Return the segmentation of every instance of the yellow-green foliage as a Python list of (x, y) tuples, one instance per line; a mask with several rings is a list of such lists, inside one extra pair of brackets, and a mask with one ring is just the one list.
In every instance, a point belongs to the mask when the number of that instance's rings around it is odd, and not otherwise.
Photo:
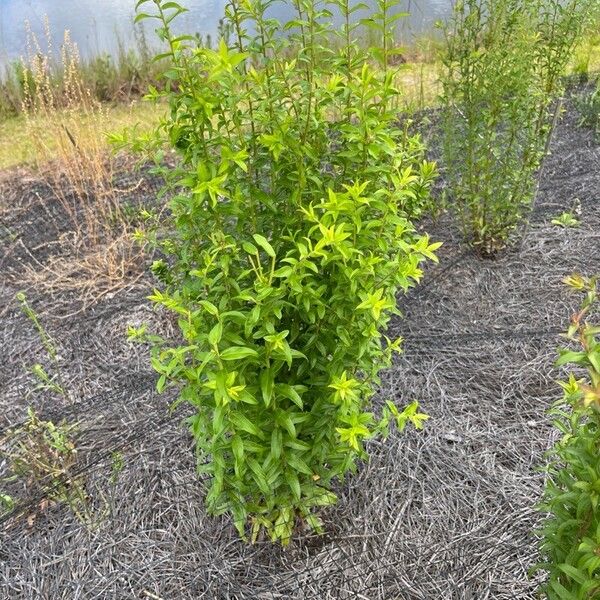
[[(162, 123), (156, 143), (160, 149), (165, 138), (179, 153), (182, 165), (165, 173), (178, 192), (169, 205), (173, 220), (170, 235), (156, 238), (167, 260), (155, 262), (153, 270), (162, 282), (152, 300), (178, 315), (183, 343), (154, 340), (153, 365), (160, 375), (159, 390), (171, 382), (181, 387), (180, 400), (192, 405), (196, 414), (189, 420), (200, 458), (200, 469), (209, 475), (208, 510), (231, 514), (241, 535), (255, 539), (263, 528), (273, 540), (288, 543), (300, 522), (320, 531), (318, 508), (336, 501), (332, 486), (366, 457), (365, 442), (387, 431), (393, 419), (401, 430), (409, 422), (420, 428), (424, 418), (413, 401), (402, 411), (389, 401), (377, 415), (370, 407), (381, 367), (389, 365), (401, 342), (384, 334), (391, 315), (396, 314), (396, 296), (421, 280), (421, 262), (433, 258), (437, 245), (415, 230), (410, 220), (421, 213), (435, 171), (425, 159), (422, 142), (398, 125), (395, 50), (392, 40), (395, 1), (379, 0), (366, 22), (379, 44), (367, 54), (354, 41), (359, 24), (350, 24), (351, 5), (344, 0), (335, 2), (345, 24), (339, 29), (314, 0), (299, 0), (295, 5), (297, 16), (285, 26), (264, 16), (269, 2), (231, 0), (225, 11), (232, 37), (214, 49), (198, 48), (190, 38), (172, 36), (167, 23), (183, 9), (171, 1), (140, 0), (141, 18), (155, 18), (173, 65), (164, 95), (170, 106), (169, 117)], [(331, 36), (338, 36), (340, 48), (330, 52)]]

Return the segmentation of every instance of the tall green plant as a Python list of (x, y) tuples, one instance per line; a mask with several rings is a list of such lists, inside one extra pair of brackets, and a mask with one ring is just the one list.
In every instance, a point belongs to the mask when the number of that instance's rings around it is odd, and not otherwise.
[(557, 365), (569, 365), (585, 376), (578, 379), (572, 371), (567, 381), (560, 382), (565, 396), (551, 409), (555, 425), (562, 435), (551, 451), (544, 500), (541, 509), (549, 514), (543, 529), (541, 550), (545, 562), (541, 566), (548, 574), (548, 579), (542, 589), (548, 600), (586, 600), (600, 596), (600, 339), (600, 327), (593, 320), (598, 301), (597, 279), (574, 276), (567, 280), (568, 285), (586, 295), (581, 308), (573, 317), (566, 336), (577, 348), (561, 350)]
[(447, 49), (442, 58), (443, 149), (450, 200), (458, 216), (465, 238), (485, 254), (492, 254), (505, 245), (514, 229), (526, 215), (536, 190), (536, 175), (546, 150), (557, 99), (562, 93), (562, 76), (572, 50), (583, 28), (587, 15), (588, 0), (570, 0), (565, 3), (558, 0), (461, 0), (456, 3), (453, 17), (446, 28)]
[[(138, 19), (155, 19), (173, 66), (167, 73), (166, 91), (151, 95), (166, 98), (171, 109), (157, 136), (158, 144), (166, 139), (178, 152), (182, 163), (167, 175), (180, 192), (171, 200), (172, 230), (156, 239), (166, 258), (153, 266), (163, 285), (151, 296), (154, 302), (178, 314), (183, 344), (154, 341), (153, 365), (160, 375), (159, 390), (170, 382), (181, 385), (179, 402), (191, 403), (196, 412), (189, 422), (196, 443), (201, 471), (207, 474), (211, 485), (206, 500), (210, 512), (232, 514), (240, 535), (255, 538), (264, 527), (272, 539), (287, 543), (298, 525), (321, 530), (316, 508), (336, 502), (332, 486), (366, 457), (364, 441), (386, 431), (393, 417), (401, 429), (409, 421), (420, 428), (423, 418), (414, 402), (400, 412), (390, 401), (378, 417), (369, 408), (381, 368), (390, 363), (401, 342), (385, 336), (385, 329), (396, 308), (396, 293), (407, 291), (421, 279), (420, 263), (434, 257), (438, 245), (416, 232), (410, 221), (426, 202), (435, 167), (423, 160), (423, 143), (398, 124), (393, 105), (398, 95), (391, 62), (395, 1), (380, 0), (366, 23), (383, 41), (371, 60), (357, 45), (357, 8), (342, 0), (325, 5), (312, 0), (294, 0), (295, 18), (284, 25), (267, 16), (271, 0), (233, 0), (227, 4), (224, 27), (232, 34), (215, 49), (197, 46), (189, 36), (173, 37), (169, 23), (184, 9), (172, 1), (140, 0)], [(333, 27), (333, 11), (342, 14), (341, 28)]]

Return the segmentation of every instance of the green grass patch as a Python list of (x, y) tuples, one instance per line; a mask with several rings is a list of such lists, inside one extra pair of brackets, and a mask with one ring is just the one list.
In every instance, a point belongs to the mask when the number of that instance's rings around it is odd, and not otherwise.
[[(29, 135), (25, 115), (20, 115), (5, 120), (1, 125), (0, 142), (0, 170), (23, 165), (32, 165), (36, 160), (35, 148)], [(135, 101), (129, 104), (120, 104), (105, 106), (106, 121), (109, 125), (106, 130), (106, 134), (114, 133), (131, 126), (139, 124), (141, 130), (150, 129), (156, 126), (162, 112), (160, 106), (140, 101)], [(97, 123), (82, 113), (79, 136), (96, 135), (95, 127)], [(55, 146), (55, 142), (52, 138), (52, 129), (48, 127), (48, 132), (44, 140), (50, 150)], [(43, 117), (30, 117), (38, 121), (35, 125), (40, 125), (39, 131), (44, 131)], [(82, 145), (86, 145), (83, 138)]]

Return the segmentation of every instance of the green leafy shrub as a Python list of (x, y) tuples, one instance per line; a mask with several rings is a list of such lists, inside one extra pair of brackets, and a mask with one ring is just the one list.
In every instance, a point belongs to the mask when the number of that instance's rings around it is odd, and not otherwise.
[(556, 98), (562, 93), (562, 74), (585, 22), (587, 0), (571, 0), (565, 3), (558, 0), (459, 0), (446, 30), (447, 49), (442, 58), (443, 150), (450, 200), (458, 215), (464, 237), (484, 254), (492, 254), (505, 245), (511, 233), (526, 213), (535, 193), (537, 172), (545, 153)]
[(563, 436), (551, 451), (544, 500), (541, 510), (550, 513), (542, 532), (543, 569), (548, 572), (549, 578), (542, 591), (551, 600), (584, 600), (600, 596), (600, 340), (600, 326), (591, 322), (592, 311), (597, 310), (597, 280), (574, 276), (567, 280), (568, 285), (586, 294), (581, 310), (573, 317), (566, 337), (574, 342), (576, 349), (561, 349), (558, 365), (573, 365), (578, 375), (586, 371), (586, 376), (578, 379), (572, 371), (567, 381), (560, 382), (565, 395), (552, 409), (555, 425)]
[(367, 55), (356, 44), (355, 8), (340, 0), (335, 6), (342, 16), (342, 27), (334, 29), (332, 13), (311, 0), (295, 2), (296, 18), (284, 25), (264, 15), (272, 2), (236, 0), (227, 5), (224, 29), (233, 33), (215, 49), (196, 46), (192, 37), (172, 37), (168, 23), (184, 9), (169, 0), (140, 0), (138, 19), (155, 18), (171, 64), (165, 91), (151, 96), (166, 96), (171, 110), (157, 137), (159, 145), (165, 138), (178, 152), (182, 163), (167, 175), (180, 191), (171, 201), (172, 229), (155, 239), (166, 256), (152, 268), (164, 285), (151, 296), (154, 302), (178, 314), (183, 343), (174, 345), (152, 338), (159, 390), (169, 382), (182, 385), (180, 399), (196, 408), (190, 424), (196, 443), (201, 471), (209, 475), (208, 509), (217, 514), (230, 513), (241, 536), (257, 537), (264, 527), (272, 539), (287, 543), (297, 526), (321, 527), (316, 508), (336, 502), (331, 487), (365, 457), (364, 441), (386, 431), (393, 417), (401, 429), (409, 421), (420, 428), (423, 418), (414, 402), (400, 412), (390, 401), (378, 417), (368, 409), (382, 369), (401, 345), (383, 334), (396, 308), (396, 294), (414, 286), (422, 276), (420, 266), (438, 248), (410, 224), (426, 202), (435, 167), (424, 161), (422, 141), (397, 124), (393, 60), (393, 2), (381, 0), (365, 22), (381, 43)]

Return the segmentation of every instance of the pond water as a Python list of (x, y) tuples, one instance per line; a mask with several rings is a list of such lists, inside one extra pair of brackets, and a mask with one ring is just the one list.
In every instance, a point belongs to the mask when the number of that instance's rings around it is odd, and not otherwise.
[[(71, 36), (78, 46), (82, 55), (87, 57), (102, 53), (115, 53), (120, 45), (130, 47), (136, 45), (133, 23), (135, 0), (0, 0), (0, 64), (4, 64), (25, 54), (27, 37), (25, 27), (26, 19), (35, 34), (43, 38), (44, 16), (48, 16), (52, 37), (56, 43), (61, 40), (65, 29), (70, 30)], [(180, 0), (181, 4), (187, 7), (190, 11), (177, 19), (177, 29), (182, 32), (216, 36), (219, 21), (222, 17), (226, 0)], [(402, 9), (410, 12), (410, 17), (402, 21), (402, 34), (406, 37), (429, 30), (434, 22), (447, 16), (454, 0), (403, 0)], [(275, 9), (278, 18), (285, 19), (291, 15), (291, 10), (282, 3)]]

